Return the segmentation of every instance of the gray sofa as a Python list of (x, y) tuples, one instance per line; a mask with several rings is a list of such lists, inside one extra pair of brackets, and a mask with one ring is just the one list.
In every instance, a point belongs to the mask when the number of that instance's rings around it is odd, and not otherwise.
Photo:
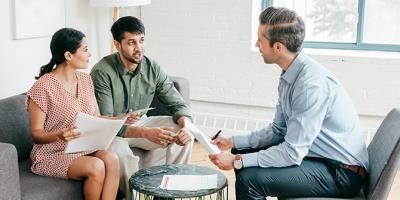
[[(20, 199), (29, 200), (59, 200), (70, 199), (72, 200), (83, 199), (82, 192), (82, 181), (76, 181), (40, 176), (30, 172), (31, 161), (29, 157), (32, 146), (32, 140), (30, 134), (28, 116), (25, 106), (25, 95), (21, 94), (0, 100), (0, 200), (11, 200)], [(170, 77), (173, 81), (175, 86), (181, 93), (185, 101), (189, 103), (189, 85), (188, 80), (180, 77)], [(166, 109), (161, 105), (159, 101), (155, 98), (152, 103), (152, 107), (158, 108), (147, 115), (168, 115)]]

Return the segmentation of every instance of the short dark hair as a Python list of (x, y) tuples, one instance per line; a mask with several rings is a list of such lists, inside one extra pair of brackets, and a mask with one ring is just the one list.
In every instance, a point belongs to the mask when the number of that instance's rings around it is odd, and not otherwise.
[(81, 32), (77, 30), (70, 28), (63, 28), (57, 31), (56, 31), (52, 37), (50, 44), (50, 48), (52, 56), (49, 63), (41, 67), (39, 75), (34, 78), (38, 79), (45, 74), (50, 72), (53, 70), (54, 66), (65, 62), (65, 58), (64, 53), (68, 51), (69, 52), (73, 54), (80, 48), (82, 39), (86, 36)]
[(126, 32), (134, 33), (145, 34), (145, 28), (143, 24), (138, 18), (131, 16), (120, 17), (117, 21), (116, 20), (113, 24), (111, 28), (111, 32), (115, 41), (121, 42), (123, 38), (123, 33)]
[(305, 26), (303, 21), (299, 15), (295, 12), (286, 8), (280, 7), (269, 7), (260, 14), (259, 19), (261, 25), (268, 25), (267, 29), (264, 35), (270, 42), (271, 47), (276, 42), (280, 42), (284, 44), (289, 51), (296, 53), (300, 51), (305, 35)]

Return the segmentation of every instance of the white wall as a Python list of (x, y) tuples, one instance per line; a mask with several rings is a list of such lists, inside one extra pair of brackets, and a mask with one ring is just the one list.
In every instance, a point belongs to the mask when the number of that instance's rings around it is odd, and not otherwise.
[[(0, 98), (3, 98), (25, 92), (31, 87), (35, 80), (34, 77), (38, 75), (40, 67), (50, 61), (51, 55), (49, 47), (50, 45), (51, 36), (37, 38), (23, 39), (17, 40), (13, 39), (13, 20), (14, 12), (12, 6), (12, 0), (0, 1), (0, 24), (2, 28), (0, 32)], [(111, 39), (111, 35), (109, 30), (111, 23), (111, 13), (109, 8), (93, 8), (89, 7), (89, 1), (85, 0), (65, 0), (66, 12), (65, 22), (66, 27), (74, 28), (79, 30), (86, 34), (89, 44), (89, 49), (92, 53), (92, 57), (89, 66), (90, 67), (103, 56), (110, 51)]]
[(25, 92), (29, 86), (33, 84), (35, 75), (39, 72), (39, 67), (50, 61), (49, 53), (49, 37), (19, 40), (13, 40), (12, 18), (13, 14), (11, 10), (11, 0), (6, 1), (0, 1), (0, 26), (2, 27), (0, 33), (0, 98), (6, 97), (20, 93)]
[[(142, 18), (146, 27), (146, 54), (157, 60), (169, 74), (187, 77), (191, 85), (192, 109), (198, 123), (209, 129), (224, 127), (231, 131), (242, 132), (260, 126), (272, 118), (277, 97), (277, 85), (280, 71), (277, 66), (264, 64), (258, 52), (251, 50), (251, 37), (255, 35), (251, 30), (252, 22), (257, 19), (252, 18), (253, 1), (247, 0), (152, 0), (151, 4), (138, 9), (137, 7), (124, 9), (121, 15), (134, 15)], [(337, 76), (346, 87), (354, 102), (367, 131), (375, 130), (385, 114), (393, 107), (400, 105), (400, 53), (306, 50), (310, 55), (323, 64)], [(50, 58), (49, 45), (50, 37), (19, 40), (12, 40), (10, 1), (0, 1), (0, 23), (3, 28), (0, 34), (0, 99), (26, 91), (34, 82), (33, 76), (37, 75), (40, 66), (48, 62)], [(111, 23), (111, 9), (89, 7), (88, 0), (66, 0), (66, 25), (83, 31), (88, 37), (92, 56), (90, 66), (109, 52), (111, 39), (109, 31)]]
[[(167, 0), (152, 0), (152, 5), (142, 8), (142, 15), (146, 28), (147, 35), (146, 42), (147, 55), (157, 59), (168, 73), (186, 77), (190, 80), (191, 88), (192, 110), (203, 115), (213, 115), (218, 116), (209, 123), (215, 126), (220, 116), (235, 116), (270, 120), (277, 97), (277, 85), (280, 71), (277, 66), (264, 64), (258, 52), (251, 51), (251, 37), (254, 35), (251, 30), (251, 22), (258, 19), (252, 19), (252, 9), (253, 1), (245, 0)], [(392, 108), (400, 105), (400, 54), (383, 52), (361, 52), (308, 50), (307, 52), (315, 59), (322, 63), (342, 81), (351, 96), (367, 130), (371, 131), (375, 130), (385, 114)]]

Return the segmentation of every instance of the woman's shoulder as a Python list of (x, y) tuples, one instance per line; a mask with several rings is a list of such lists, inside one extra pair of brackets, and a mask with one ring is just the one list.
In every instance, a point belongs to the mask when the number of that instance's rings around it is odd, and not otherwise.
[(52, 74), (51, 73), (47, 73), (42, 76), (37, 80), (35, 82), (32, 87), (33, 88), (39, 88), (43, 89), (48, 88), (53, 85), (54, 78)]
[(88, 87), (91, 91), (91, 88), (93, 88), (93, 83), (92, 79), (90, 75), (86, 73), (81, 71), (77, 71), (76, 73), (78, 78), (79, 83), (86, 88)]
[(83, 81), (91, 81), (91, 77), (88, 73), (80, 71), (76, 71), (76, 74), (79, 79)]

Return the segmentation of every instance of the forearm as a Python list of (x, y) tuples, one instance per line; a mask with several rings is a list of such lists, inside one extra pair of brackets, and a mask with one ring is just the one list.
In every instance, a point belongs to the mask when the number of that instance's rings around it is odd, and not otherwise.
[(191, 120), (191, 119), (185, 116), (180, 116), (182, 117), (178, 118), (177, 123), (181, 128), (185, 127), (185, 119), (190, 120)]
[(145, 127), (129, 126), (127, 126), (125, 130), (125, 132), (124, 137), (129, 138), (145, 138), (146, 134), (149, 130), (151, 128)]
[(235, 136), (233, 138), (234, 143), (234, 147), (238, 149), (251, 148), (259, 148), (271, 146), (281, 143), (284, 139), (284, 134), (274, 131), (273, 125), (271, 123), (270, 125), (258, 130), (254, 131), (247, 135), (243, 135)]
[(43, 130), (33, 130), (32, 133), (32, 139), (34, 143), (39, 144), (47, 144), (51, 143), (56, 142), (61, 139), (58, 137), (59, 132), (55, 132), (51, 133), (46, 132)]
[(257, 166), (266, 168), (267, 167), (286, 167), (295, 165), (299, 165), (308, 151), (307, 147), (294, 146), (286, 142), (271, 147), (265, 150), (262, 150), (258, 152), (246, 154), (242, 154), (242, 158), (244, 167), (250, 167)]

